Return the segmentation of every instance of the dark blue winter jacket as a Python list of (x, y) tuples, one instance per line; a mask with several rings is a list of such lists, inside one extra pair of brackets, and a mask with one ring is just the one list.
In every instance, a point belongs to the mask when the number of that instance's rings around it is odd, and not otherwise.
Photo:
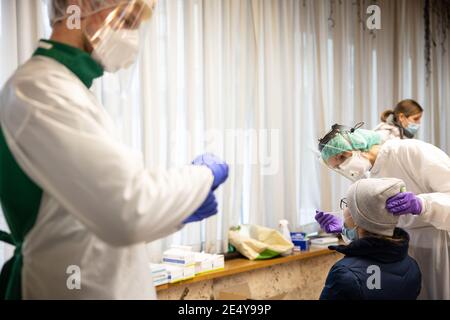
[(357, 240), (346, 246), (333, 246), (329, 248), (341, 253), (346, 256), (334, 265), (330, 271), (320, 298), (322, 300), (416, 300), (421, 290), (421, 272), (415, 260), (408, 255), (409, 235), (403, 229), (395, 229), (395, 238), (403, 239), (398, 244), (390, 241), (373, 237)]

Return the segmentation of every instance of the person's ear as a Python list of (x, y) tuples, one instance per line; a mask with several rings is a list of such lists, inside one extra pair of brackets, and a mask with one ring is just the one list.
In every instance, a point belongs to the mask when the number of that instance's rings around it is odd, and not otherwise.
[(408, 121), (404, 113), (399, 113), (398, 117), (398, 121), (400, 125), (401, 124), (404, 128), (406, 126)]
[(366, 231), (363, 229), (359, 227), (357, 227), (357, 230), (358, 236), (360, 239), (365, 237), (366, 235)]
[(347, 206), (344, 210), (343, 215), (343, 219), (346, 226), (350, 229), (354, 228), (356, 225), (352, 217), (350, 209)]

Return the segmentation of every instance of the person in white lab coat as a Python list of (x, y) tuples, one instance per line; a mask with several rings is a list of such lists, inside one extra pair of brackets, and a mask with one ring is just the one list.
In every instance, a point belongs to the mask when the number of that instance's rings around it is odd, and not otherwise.
[[(405, 182), (407, 190), (387, 202), (386, 206), (391, 213), (400, 216), (399, 227), (405, 229), (410, 235), (410, 255), (417, 260), (423, 275), (423, 285), (419, 299), (450, 299), (450, 159), (448, 155), (437, 147), (419, 140), (390, 140), (380, 147), (381, 138), (376, 132), (336, 125), (332, 129), (319, 143), (322, 160), (333, 170), (354, 181), (367, 177), (376, 178), (396, 178), (401, 179)], [(320, 213), (316, 218), (323, 229), (339, 233), (343, 222), (329, 214)]]
[[(201, 220), (217, 213), (214, 190), (227, 179), (228, 171), (226, 163), (211, 155), (204, 155), (196, 159), (193, 165), (171, 170), (150, 170), (144, 167), (142, 158), (114, 139), (111, 118), (89, 89), (93, 80), (107, 71), (113, 72), (130, 66), (136, 58), (139, 45), (139, 31), (152, 14), (154, 0), (107, 0), (103, 1), (51, 0), (50, 5), (53, 33), (51, 40), (42, 40), (34, 56), (16, 71), (3, 89), (0, 98), (0, 200), (11, 234), (0, 232), (0, 239), (16, 246), (14, 257), (3, 266), (0, 281), (0, 295), (5, 299), (155, 299), (156, 295), (151, 276), (145, 243), (164, 237), (182, 228), (184, 224)], [(67, 6), (77, 4), (81, 7), (81, 29), (69, 28)]]
[(382, 113), (381, 118), (381, 123), (373, 130), (380, 134), (381, 138), (381, 144), (382, 144), (391, 139), (411, 139), (416, 137), (417, 133), (420, 128), (421, 120), (422, 119), (424, 110), (419, 103), (411, 99), (407, 99), (398, 103), (394, 110), (387, 110)]

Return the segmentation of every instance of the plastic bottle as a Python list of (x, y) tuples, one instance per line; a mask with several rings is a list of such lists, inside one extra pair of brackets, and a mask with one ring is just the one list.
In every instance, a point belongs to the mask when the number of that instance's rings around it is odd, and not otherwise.
[[(286, 240), (292, 243), (292, 240), (290, 234), (289, 227), (289, 222), (286, 220), (280, 220), (279, 223), (279, 230), (280, 232)], [(288, 256), (292, 254), (293, 250), (293, 249), (290, 250), (281, 254), (283, 256)]]

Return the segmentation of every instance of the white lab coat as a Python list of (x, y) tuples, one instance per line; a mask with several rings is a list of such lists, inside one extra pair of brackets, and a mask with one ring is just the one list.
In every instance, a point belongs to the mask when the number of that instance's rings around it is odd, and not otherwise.
[(410, 255), (416, 259), (422, 272), (423, 280), (423, 285), (420, 299), (450, 299), (450, 158), (443, 151), (432, 145), (421, 141), (420, 140), (391, 140), (385, 143), (381, 148), (371, 173), (372, 178), (394, 177), (404, 180), (408, 191), (416, 193), (423, 203), (423, 210), (420, 216), (407, 215), (400, 218), (399, 226), (408, 231), (411, 237), (410, 244)]
[[(180, 229), (183, 221), (201, 205), (209, 193), (213, 180), (212, 172), (205, 167), (188, 166), (170, 171), (148, 170), (144, 167), (143, 160), (112, 137), (113, 128), (111, 119), (93, 95), (74, 74), (61, 64), (47, 57), (36, 56), (20, 68), (5, 86), (0, 99), (0, 121), (7, 143), (17, 162), (30, 178), (44, 190), (37, 222), (26, 238), (23, 247), (22, 298), (30, 299), (156, 299), (145, 243), (164, 237)], [(78, 266), (81, 272), (81, 290), (69, 290), (66, 283), (70, 275), (66, 273), (70, 266)]]
[(381, 122), (378, 126), (373, 129), (373, 131), (377, 132), (381, 137), (381, 144), (384, 144), (386, 141), (391, 140), (397, 140), (402, 139), (400, 129), (395, 125), (391, 123), (387, 122)]

